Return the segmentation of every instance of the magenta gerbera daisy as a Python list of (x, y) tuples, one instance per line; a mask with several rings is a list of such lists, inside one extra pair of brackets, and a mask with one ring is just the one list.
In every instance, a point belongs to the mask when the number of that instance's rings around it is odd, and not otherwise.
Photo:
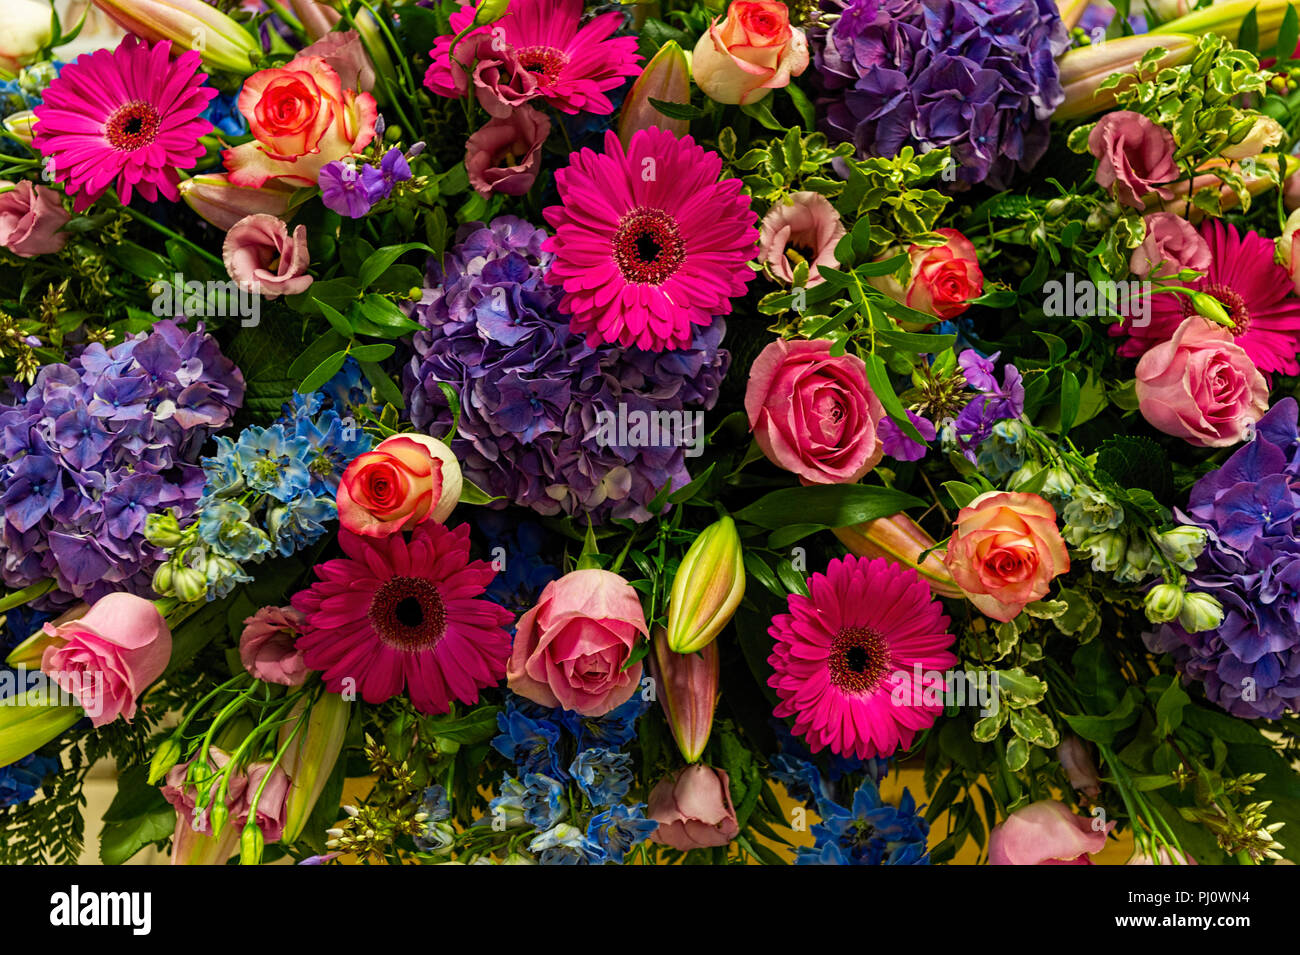
[(172, 62), (169, 53), (172, 45), (164, 40), (152, 47), (130, 34), (113, 50), (100, 50), (80, 56), (61, 70), (44, 94), (43, 104), (35, 108), (34, 147), (44, 156), (56, 180), (64, 183), (77, 211), (83, 210), (102, 195), (114, 181), (122, 204), (129, 203), (134, 190), (152, 202), (160, 194), (173, 201), (179, 200), (177, 169), (191, 169), (206, 150), (199, 139), (214, 129), (201, 115), (218, 91), (203, 84), (207, 74), (199, 72), (201, 57), (197, 51), (187, 51)]
[(626, 78), (640, 74), (636, 37), (610, 37), (623, 24), (623, 13), (604, 13), (581, 25), (583, 0), (514, 0), (501, 20), (466, 33), (456, 44), (452, 60), (453, 40), (473, 23), (478, 7), (467, 3), (449, 16), (451, 33), (437, 38), (430, 54), (431, 62), (424, 83), (434, 93), (453, 98), (464, 95), (470, 81), (467, 70), (472, 70), (474, 86), (510, 107), (538, 95), (563, 113), (611, 114), (615, 106), (604, 92), (622, 85)]
[[(1251, 230), (1241, 236), (1233, 226), (1209, 218), (1198, 228), (1211, 253), (1211, 266), (1203, 276), (1188, 283), (1176, 283), (1208, 293), (1220, 302), (1232, 320), (1235, 339), (1262, 372), (1300, 373), (1296, 356), (1300, 349), (1300, 300), (1294, 293), (1294, 287), (1285, 270), (1274, 261), (1275, 243)], [(1155, 345), (1170, 339), (1174, 332), (1193, 311), (1192, 301), (1185, 295), (1165, 293), (1150, 296), (1149, 323), (1142, 327), (1132, 319), (1110, 329), (1113, 335), (1125, 334), (1130, 337), (1118, 349), (1119, 355), (1139, 356)]]
[(813, 574), (808, 581), (810, 597), (794, 594), (789, 597), (789, 613), (775, 615), (768, 633), (777, 641), (769, 660), (776, 673), (767, 681), (781, 699), (774, 712), (779, 717), (794, 716), (793, 732), (804, 737), (814, 753), (828, 747), (836, 754), (863, 759), (888, 756), (911, 745), (916, 732), (932, 726), (944, 705), (934, 699), (941, 674), (958, 659), (948, 650), (955, 638), (948, 632), (949, 622), (925, 581), (912, 569), (881, 558), (871, 560), (849, 556), (831, 561), (825, 574)]
[(694, 328), (731, 311), (731, 299), (741, 295), (755, 274), (747, 264), (754, 255), (758, 236), (756, 217), (738, 179), (719, 180), (721, 157), (698, 146), (690, 136), (679, 138), (667, 129), (653, 128), (636, 131), (625, 152), (616, 134), (607, 131), (603, 155), (586, 148), (571, 155), (569, 167), (556, 171), (556, 183), (562, 204), (545, 209), (544, 216), (556, 232), (542, 247), (556, 256), (545, 280), (565, 290), (560, 308), (571, 315), (571, 330), (587, 335), (589, 345), (605, 342), (649, 350), (688, 348)]
[(450, 528), (429, 521), (416, 526), (408, 541), (401, 533), (374, 539), (339, 529), (339, 542), (348, 558), (328, 561), (315, 569), (320, 581), (294, 596), (291, 604), (306, 617), (306, 627), (297, 642), (307, 667), (321, 671), (327, 689), (336, 693), (353, 686), (367, 703), (381, 703), (406, 690), (415, 708), (424, 713), (446, 713), (453, 698), (469, 705), (477, 701), (480, 688), (494, 685), (504, 677), (512, 639), (504, 627), (514, 620), (511, 613), (489, 600), (478, 599), (496, 574), (488, 562), (469, 560), (469, 526)]

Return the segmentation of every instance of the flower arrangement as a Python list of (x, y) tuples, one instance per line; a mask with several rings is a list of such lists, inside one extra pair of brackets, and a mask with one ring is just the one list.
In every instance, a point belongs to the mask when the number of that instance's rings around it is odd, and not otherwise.
[[(1026, 0), (677, 0), (615, 5), (566, 0), (303, 0), (231, 3), (92, 0), (116, 32), (80, 55), (49, 0), (22, 0), (0, 14), (0, 615), (0, 862), (75, 862), (90, 834), (109, 864), (156, 847), (175, 863), (732, 864), (1268, 864), (1300, 861), (1300, 436), (1296, 398), (1300, 361), (1299, 12), (1284, 0), (1147, 7)], [(89, 765), (114, 761), (120, 798), (96, 835), (79, 812)]]

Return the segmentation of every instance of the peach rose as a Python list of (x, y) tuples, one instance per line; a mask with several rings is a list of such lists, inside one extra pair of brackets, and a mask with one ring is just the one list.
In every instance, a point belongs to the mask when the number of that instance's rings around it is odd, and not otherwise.
[(1040, 496), (1030, 493), (989, 491), (977, 497), (957, 514), (944, 562), (955, 581), (983, 614), (1005, 623), (1018, 615), (1026, 605), (1047, 596), (1051, 579), (1068, 571), (1070, 564), (1066, 546), (1058, 530), (1054, 508)]
[(941, 246), (912, 245), (909, 250), (911, 270), (910, 280), (903, 301), (908, 307), (945, 320), (953, 318), (967, 310), (970, 300), (979, 296), (983, 290), (983, 277), (974, 246), (962, 233), (955, 229), (943, 228), (934, 231), (948, 240)]
[(1230, 332), (1194, 314), (1179, 326), (1170, 339), (1152, 348), (1139, 361), (1136, 372), (1136, 392), (1142, 416), (1157, 429), (1199, 447), (1227, 447), (1246, 439), (1250, 428), (1268, 409), (1268, 383), (1243, 348), (1236, 344)]
[(463, 480), (459, 465), (451, 451), (444, 443), (426, 435), (407, 433), (387, 438), (372, 450), (359, 456), (351, 462), (341, 478), (336, 498), (340, 522), (344, 528), (364, 536), (383, 537), (412, 528), (426, 520), (443, 522), (459, 501)]
[(692, 69), (695, 82), (706, 95), (717, 102), (727, 104), (748, 104), (760, 101), (774, 89), (786, 87), (793, 76), (801, 75), (809, 63), (808, 43), (802, 30), (791, 27), (787, 5), (776, 0), (735, 0), (730, 6), (725, 21), (716, 17), (706, 33), (700, 37), (693, 54)]
[(339, 75), (322, 56), (298, 56), (283, 68), (261, 70), (246, 80), (238, 100), (239, 109), (249, 123), (255, 141), (222, 151), (223, 159), (232, 184), (256, 189), (272, 178), (303, 186), (315, 186), (322, 165), (360, 153), (374, 138), (377, 106), (372, 94), (344, 88)]

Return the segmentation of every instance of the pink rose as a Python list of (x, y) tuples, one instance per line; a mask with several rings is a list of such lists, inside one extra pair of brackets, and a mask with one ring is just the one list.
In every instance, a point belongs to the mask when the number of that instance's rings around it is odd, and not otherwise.
[(305, 622), (304, 615), (291, 607), (264, 607), (246, 619), (239, 645), (240, 659), (247, 671), (256, 679), (288, 686), (302, 686), (309, 672), (296, 645), (296, 639)]
[(878, 463), (884, 451), (876, 431), (885, 411), (867, 381), (864, 361), (853, 355), (830, 356), (830, 341), (777, 340), (764, 348), (751, 367), (744, 405), (758, 445), (772, 463), (797, 475), (804, 484), (855, 483)]
[(909, 250), (911, 270), (909, 283), (903, 301), (908, 307), (945, 320), (953, 318), (967, 310), (970, 300), (979, 296), (983, 289), (983, 276), (973, 244), (958, 230), (947, 228), (933, 230), (947, 239), (943, 246), (924, 246), (913, 244)]
[(336, 497), (340, 524), (352, 532), (372, 537), (385, 537), (403, 530), (409, 530), (426, 520), (442, 523), (459, 501), (463, 483), (462, 473), (456, 458), (443, 442), (423, 434), (398, 434), (386, 439), (370, 451), (355, 458), (342, 475)]
[(25, 258), (61, 251), (70, 239), (69, 234), (60, 231), (70, 218), (57, 193), (47, 188), (23, 179), (16, 184), (0, 180), (0, 245), (17, 255)]
[(638, 593), (619, 575), (599, 569), (576, 570), (546, 585), (535, 607), (520, 617), (507, 670), (507, 682), (512, 691), (544, 706), (570, 709), (584, 716), (602, 716), (628, 700), (639, 687), (642, 671), (641, 661), (627, 666), (639, 637), (648, 638), (648, 630)]
[(1207, 242), (1184, 218), (1167, 212), (1155, 212), (1144, 217), (1146, 231), (1143, 243), (1131, 254), (1130, 271), (1141, 278), (1170, 276), (1185, 268), (1204, 273), (1209, 269), (1212, 258)]
[(374, 68), (356, 31), (330, 32), (299, 52), (298, 57), (318, 56), (337, 73), (344, 88), (369, 92), (374, 88), (376, 77)]
[[(223, 151), (222, 156), (232, 184), (257, 189), (271, 178), (302, 186), (315, 186), (322, 166), (331, 161), (341, 160), (359, 153), (373, 140), (378, 109), (373, 95), (346, 87), (335, 69), (322, 56), (298, 56), (283, 67), (259, 70), (243, 84), (237, 107), (248, 122), (255, 140)], [(338, 49), (332, 55), (342, 55)]]
[(1099, 120), (1090, 134), (1088, 143), (1091, 154), (1100, 161), (1095, 176), (1100, 187), (1110, 190), (1116, 200), (1137, 209), (1144, 208), (1143, 197), (1153, 193), (1164, 199), (1171, 199), (1175, 193), (1162, 185), (1179, 179), (1180, 173), (1173, 157), (1175, 143), (1171, 134), (1141, 114), (1130, 111), (1118, 111), (1105, 115)]
[(285, 294), (297, 294), (307, 290), (315, 280), (306, 272), (309, 264), (306, 227), (299, 224), (290, 238), (286, 224), (275, 216), (259, 213), (242, 218), (228, 231), (223, 244), (222, 257), (230, 277), (241, 289), (273, 299)]
[(1050, 503), (1034, 493), (990, 491), (980, 495), (959, 511), (943, 562), (954, 579), (981, 612), (997, 621), (1010, 622), (1028, 604), (1047, 596), (1051, 579), (1070, 570), (1068, 551), (1056, 525), (1056, 514)]
[(1115, 824), (1112, 820), (1099, 828), (1093, 828), (1094, 820), (1076, 815), (1062, 803), (1049, 800), (1043, 800), (1028, 805), (1014, 812), (992, 830), (989, 837), (989, 865), (1093, 865), (1089, 856), (1101, 851), (1105, 846), (1108, 834)]
[(726, 845), (739, 834), (737, 818), (730, 796), (728, 773), (699, 763), (681, 769), (675, 776), (661, 780), (650, 793), (647, 816), (660, 824), (649, 836), (651, 841), (682, 851)]
[(497, 193), (513, 196), (522, 196), (531, 188), (540, 168), (541, 148), (550, 133), (550, 121), (545, 115), (527, 106), (521, 106), (504, 118), (494, 118), (469, 137), (466, 144), (465, 165), (471, 185), (484, 197)]
[(1268, 410), (1268, 384), (1243, 348), (1237, 345), (1229, 331), (1195, 314), (1185, 319), (1169, 340), (1153, 347), (1139, 361), (1136, 372), (1136, 392), (1142, 416), (1155, 428), (1199, 447), (1225, 447), (1245, 440), (1252, 425)]
[(716, 102), (735, 105), (755, 103), (767, 96), (771, 90), (788, 86), (791, 77), (802, 75), (810, 60), (804, 31), (790, 26), (788, 7), (777, 0), (733, 0), (724, 19), (715, 18), (694, 49), (691, 67), (695, 82), (704, 93)]
[(151, 601), (128, 593), (111, 593), (99, 599), (83, 617), (58, 625), (44, 624), (45, 633), (55, 641), (42, 653), (41, 669), (61, 688), (76, 698), (96, 727), (106, 725), (120, 716), (130, 722), (136, 714), (138, 696), (163, 673), (171, 656), (172, 636), (165, 620)]
[(836, 267), (835, 247), (846, 231), (837, 212), (827, 199), (820, 194), (805, 191), (791, 194), (788, 202), (781, 201), (772, 206), (761, 223), (759, 261), (768, 265), (774, 275), (786, 283), (793, 282), (793, 267), (785, 252), (797, 249), (809, 263), (808, 288), (826, 281), (819, 274), (819, 266)]

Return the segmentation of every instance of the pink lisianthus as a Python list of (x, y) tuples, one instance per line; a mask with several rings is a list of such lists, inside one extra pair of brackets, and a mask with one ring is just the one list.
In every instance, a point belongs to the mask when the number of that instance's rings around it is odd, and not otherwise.
[(306, 624), (303, 615), (291, 607), (265, 607), (245, 619), (239, 645), (240, 658), (246, 670), (257, 679), (288, 686), (301, 686), (305, 681), (309, 671), (295, 645), (296, 638)]
[(536, 179), (540, 167), (541, 149), (550, 133), (550, 121), (545, 115), (527, 106), (520, 106), (504, 118), (494, 118), (467, 139), (465, 164), (470, 183), (484, 197), (497, 193), (513, 196), (525, 195)]
[(13, 183), (0, 180), (0, 245), (16, 255), (26, 258), (61, 251), (71, 236), (59, 230), (71, 219), (55, 191), (26, 180)]
[(240, 289), (271, 299), (287, 294), (298, 294), (310, 287), (314, 280), (306, 271), (310, 263), (305, 225), (297, 226), (291, 236), (284, 221), (272, 215), (257, 213), (241, 219), (230, 228), (223, 243), (222, 257), (231, 278)]
[(1118, 111), (1104, 115), (1093, 128), (1088, 141), (1089, 151), (1099, 160), (1095, 180), (1104, 189), (1109, 190), (1117, 201), (1137, 209), (1144, 208), (1143, 198), (1153, 193), (1164, 199), (1171, 199), (1175, 193), (1164, 185), (1178, 179), (1181, 174), (1173, 158), (1175, 144), (1172, 135), (1143, 115), (1132, 111)]
[(1094, 824), (1097, 820), (1076, 815), (1062, 803), (1044, 799), (1017, 810), (991, 831), (989, 838), (989, 865), (1093, 865), (1090, 857), (1105, 848), (1108, 834), (1115, 824), (1112, 820), (1098, 827)]
[(651, 841), (683, 851), (726, 845), (740, 833), (735, 810), (731, 800), (728, 773), (702, 764), (693, 764), (660, 781), (650, 793), (647, 816), (660, 824), (649, 836)]
[(825, 281), (818, 271), (822, 266), (833, 268), (838, 264), (835, 255), (836, 245), (846, 232), (838, 213), (824, 196), (813, 192), (797, 192), (772, 206), (761, 222), (759, 261), (768, 266), (776, 277), (788, 283), (793, 281), (793, 268), (787, 252), (798, 250), (809, 263), (807, 286), (813, 287)]

